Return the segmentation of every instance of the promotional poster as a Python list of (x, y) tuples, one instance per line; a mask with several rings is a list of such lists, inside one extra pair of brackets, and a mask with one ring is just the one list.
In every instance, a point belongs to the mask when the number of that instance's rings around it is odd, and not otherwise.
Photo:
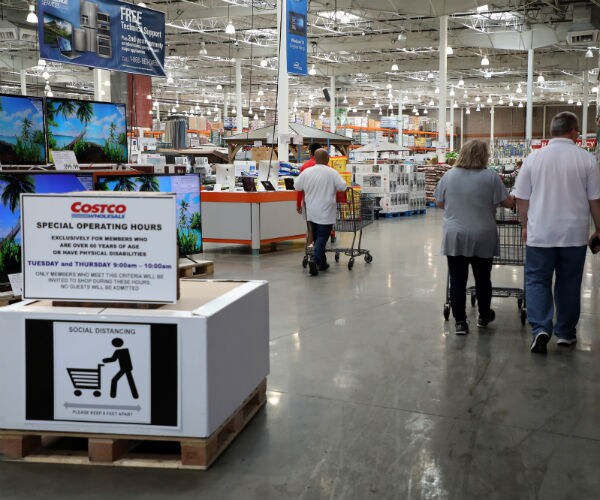
[(165, 41), (165, 13), (116, 0), (38, 0), (37, 5), (40, 48), (40, 57), (47, 60), (117, 71), (155, 76), (165, 76), (164, 65)]
[(307, 72), (307, 0), (287, 0), (287, 69), (288, 73), (306, 76)]

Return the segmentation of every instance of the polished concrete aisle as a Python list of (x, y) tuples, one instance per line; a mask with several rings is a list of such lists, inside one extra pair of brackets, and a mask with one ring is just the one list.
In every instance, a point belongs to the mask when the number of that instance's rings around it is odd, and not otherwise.
[[(583, 311), (577, 348), (558, 349), (552, 341), (547, 356), (531, 355), (529, 331), (521, 326), (515, 299), (493, 299), (498, 319), (486, 330), (477, 330), (475, 311), (471, 310), (471, 335), (457, 338), (442, 317), (447, 268), (438, 251), (441, 232), (441, 212), (431, 209), (426, 216), (379, 221), (365, 232), (365, 246), (373, 251), (374, 261), (369, 265), (358, 259), (352, 272), (347, 271), (345, 257), (328, 272), (312, 279), (300, 267), (302, 252), (298, 245), (281, 245), (282, 250), (255, 258), (237, 249), (228, 253), (207, 252), (215, 262), (216, 278), (248, 278), (269, 280), (271, 300), (271, 367), (267, 406), (208, 472), (174, 471), (0, 463), (0, 499), (190, 499), (216, 500), (315, 499), (547, 500), (600, 499), (600, 347), (598, 299), (599, 258), (589, 256), (583, 294)], [(495, 284), (521, 284), (522, 269), (500, 268), (494, 271)]]

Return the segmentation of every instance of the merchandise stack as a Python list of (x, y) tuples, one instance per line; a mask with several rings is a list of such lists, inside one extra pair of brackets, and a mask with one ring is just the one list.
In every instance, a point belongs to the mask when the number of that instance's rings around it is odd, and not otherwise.
[(354, 173), (355, 183), (361, 186), (362, 192), (371, 196), (376, 199), (376, 203), (381, 209), (380, 214), (384, 215), (424, 213), (425, 209), (425, 175), (416, 171), (416, 166), (412, 164), (396, 163), (380, 163), (376, 164), (353, 164), (348, 167)]
[(439, 181), (446, 171), (453, 167), (446, 164), (437, 164), (435, 165), (422, 165), (418, 167), (418, 172), (423, 173), (425, 177), (424, 181), (425, 187), (425, 197), (427, 203), (435, 203), (434, 192)]

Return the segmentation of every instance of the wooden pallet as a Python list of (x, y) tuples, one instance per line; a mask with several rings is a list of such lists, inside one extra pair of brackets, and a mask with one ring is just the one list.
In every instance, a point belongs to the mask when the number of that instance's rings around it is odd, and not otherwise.
[(196, 263), (194, 262), (180, 262), (179, 267), (179, 278), (195, 278), (211, 276), (214, 274), (214, 263), (211, 261), (200, 261)]
[(254, 416), (266, 404), (266, 378), (260, 384), (225, 422), (208, 438), (167, 437), (128, 435), (116, 435), (4, 430), (0, 431), (0, 458), (4, 460), (17, 460), (29, 462), (81, 465), (94, 465), (206, 470), (241, 432)]
[(16, 296), (11, 293), (3, 293), (1, 294), (0, 295), (0, 307), (2, 307), (18, 302), (22, 300), (21, 296)]

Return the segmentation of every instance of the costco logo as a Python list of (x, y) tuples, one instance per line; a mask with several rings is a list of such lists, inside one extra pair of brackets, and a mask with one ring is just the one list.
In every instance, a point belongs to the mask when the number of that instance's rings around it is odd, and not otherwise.
[(80, 201), (76, 201), (71, 206), (72, 218), (99, 218), (120, 219), (124, 218), (127, 208), (125, 204), (107, 204), (103, 203), (97, 204), (92, 204)]

